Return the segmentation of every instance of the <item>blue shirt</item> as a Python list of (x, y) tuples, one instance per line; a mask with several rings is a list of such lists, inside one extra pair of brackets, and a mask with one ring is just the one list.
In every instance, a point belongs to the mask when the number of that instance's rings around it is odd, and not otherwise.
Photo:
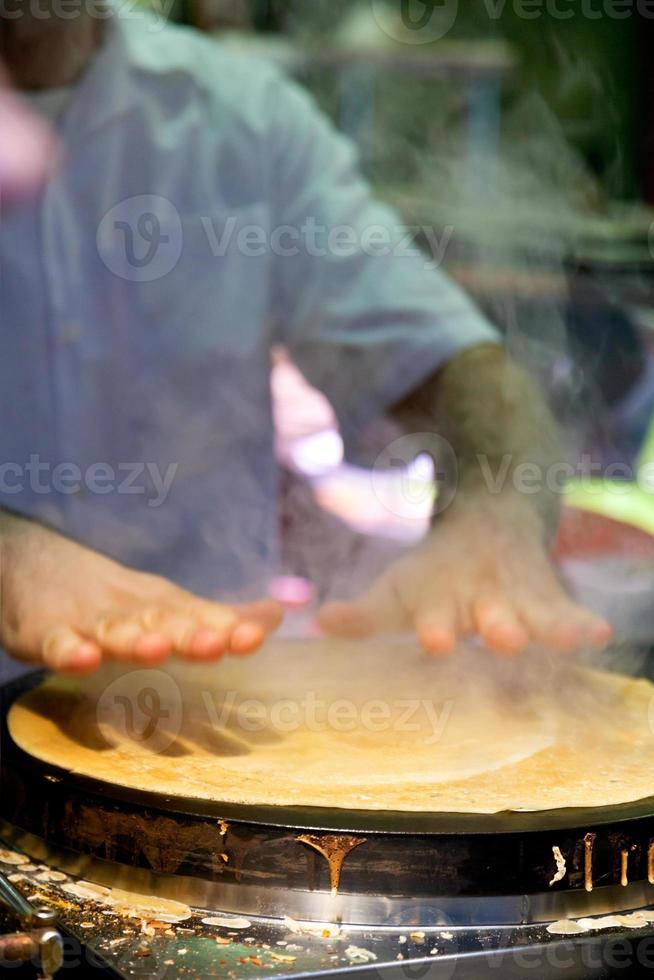
[(301, 89), (271, 67), (236, 54), (191, 30), (166, 26), (134, 14), (110, 18), (102, 46), (72, 94), (58, 127), (63, 156), (39, 198), (4, 215), (0, 232), (1, 303), (0, 362), (0, 503), (53, 523), (81, 541), (135, 567), (157, 572), (207, 596), (258, 593), (276, 560), (276, 485), (270, 389), (271, 348), (284, 344), (308, 379), (328, 396), (339, 418), (345, 443), (353, 451), (365, 426), (463, 348), (496, 339), (495, 331), (455, 285), (407, 246), (397, 215), (374, 199), (357, 171), (354, 149), (328, 123)]

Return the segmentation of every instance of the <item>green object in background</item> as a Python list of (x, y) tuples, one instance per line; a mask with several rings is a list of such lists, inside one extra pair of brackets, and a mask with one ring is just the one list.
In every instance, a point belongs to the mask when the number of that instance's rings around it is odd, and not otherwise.
[(651, 425), (636, 463), (636, 472), (640, 478), (636, 481), (625, 481), (595, 478), (571, 481), (567, 489), (565, 500), (568, 505), (613, 519), (635, 527), (654, 536), (654, 420)]
[(651, 492), (644, 490), (637, 484), (632, 482), (597, 478), (580, 481), (573, 481), (569, 484), (564, 498), (567, 505), (624, 523), (654, 536), (654, 485)]
[(643, 467), (641, 466), (651, 465), (654, 473), (654, 420), (652, 420), (640, 452), (637, 465)]

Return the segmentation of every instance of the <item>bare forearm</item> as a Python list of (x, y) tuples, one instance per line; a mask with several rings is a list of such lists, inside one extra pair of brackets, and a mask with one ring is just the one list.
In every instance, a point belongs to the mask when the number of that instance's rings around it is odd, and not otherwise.
[(548, 531), (552, 531), (558, 519), (558, 498), (546, 479), (549, 466), (560, 457), (559, 437), (556, 424), (539, 391), (526, 374), (500, 346), (486, 345), (473, 348), (455, 358), (395, 408), (394, 414), (406, 432), (435, 432), (450, 444), (456, 457), (458, 495), (481, 494), (515, 498), (519, 491), (519, 476), (529, 474), (529, 492), (522, 495), (530, 508), (538, 514)]

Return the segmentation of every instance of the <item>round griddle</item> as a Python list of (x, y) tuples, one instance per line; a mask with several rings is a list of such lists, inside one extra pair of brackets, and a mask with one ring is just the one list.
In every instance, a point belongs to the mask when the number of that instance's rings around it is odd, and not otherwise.
[[(39, 672), (0, 688), (0, 818), (4, 835), (34, 855), (99, 882), (148, 891), (228, 911), (301, 918), (342, 918), (353, 923), (522, 923), (654, 905), (654, 797), (618, 806), (491, 814), (389, 812), (296, 806), (249, 806), (167, 796), (117, 786), (44, 763), (22, 751), (9, 736), (6, 719), (10, 704), (43, 678)], [(654, 559), (654, 537), (603, 517), (570, 511), (565, 516), (555, 553), (558, 559), (638, 554)], [(565, 859), (565, 876), (556, 881), (555, 848)]]
[[(418, 906), (447, 911), (448, 921), (493, 916), (498, 922), (561, 918), (561, 908), (578, 910), (578, 914), (633, 907), (654, 901), (654, 830), (654, 798), (615, 807), (487, 814), (387, 812), (301, 807), (248, 806), (170, 797), (119, 787), (40, 762), (14, 745), (5, 722), (10, 703), (43, 678), (39, 672), (2, 688), (0, 819), (42, 857), (79, 864), (80, 855), (92, 863), (94, 880), (103, 880), (102, 868), (118, 865), (149, 875), (173, 876), (195, 886), (195, 896), (215, 895), (222, 908), (249, 913), (301, 915), (301, 911), (321, 909), (334, 884), (333, 866), (342, 852), (338, 898), (351, 921), (387, 919)], [(550, 884), (556, 871), (553, 847), (566, 856), (566, 879)], [(589, 839), (592, 892), (588, 890)], [(626, 880), (623, 854), (628, 853)]]
[[(252, 805), (211, 801), (182, 796), (169, 797), (149, 791), (124, 787), (67, 770), (34, 758), (15, 744), (7, 728), (8, 709), (13, 702), (44, 679), (44, 672), (38, 671), (0, 688), (0, 703), (2, 707), (0, 767), (4, 778), (17, 780), (30, 795), (31, 802), (39, 798), (32, 794), (43, 793), (51, 799), (55, 785), (80, 798), (177, 814), (181, 817), (215, 820), (225, 819), (239, 823), (273, 828), (374, 834), (387, 833), (404, 836), (425, 834), (460, 836), (540, 833), (546, 830), (577, 829), (627, 823), (654, 816), (654, 796), (644, 800), (611, 807), (573, 808), (523, 812), (511, 811), (492, 814), (468, 813), (364, 810), (295, 805), (284, 806)], [(6, 816), (4, 800), (0, 802), (0, 815)]]

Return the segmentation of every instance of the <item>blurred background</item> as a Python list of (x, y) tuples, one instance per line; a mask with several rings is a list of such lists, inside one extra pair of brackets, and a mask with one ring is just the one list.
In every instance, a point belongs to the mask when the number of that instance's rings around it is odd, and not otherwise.
[[(379, 195), (395, 205), (408, 225), (433, 229), (420, 244), (469, 291), (505, 333), (510, 346), (541, 378), (569, 435), (571, 459), (591, 475), (600, 467), (610, 480), (633, 482), (635, 468), (654, 453), (647, 443), (654, 409), (653, 297), (654, 109), (654, 5), (597, 0), (527, 3), (473, 0), (175, 0), (167, 16), (270, 60), (308, 87), (336, 124), (356, 142), (363, 167)], [(275, 381), (280, 457), (287, 466), (310, 476), (322, 503), (362, 529), (400, 537), (420, 534), (414, 513), (406, 520), (374, 505), (360, 486), (356, 468), (342, 466), (342, 448), (329, 411), (317, 393), (308, 391), (283, 352), (279, 350)], [(654, 531), (654, 509), (637, 493), (627, 503), (594, 502)], [(430, 498), (415, 490), (417, 515), (429, 512)], [(426, 461), (418, 461), (413, 475), (419, 484), (430, 477)]]

